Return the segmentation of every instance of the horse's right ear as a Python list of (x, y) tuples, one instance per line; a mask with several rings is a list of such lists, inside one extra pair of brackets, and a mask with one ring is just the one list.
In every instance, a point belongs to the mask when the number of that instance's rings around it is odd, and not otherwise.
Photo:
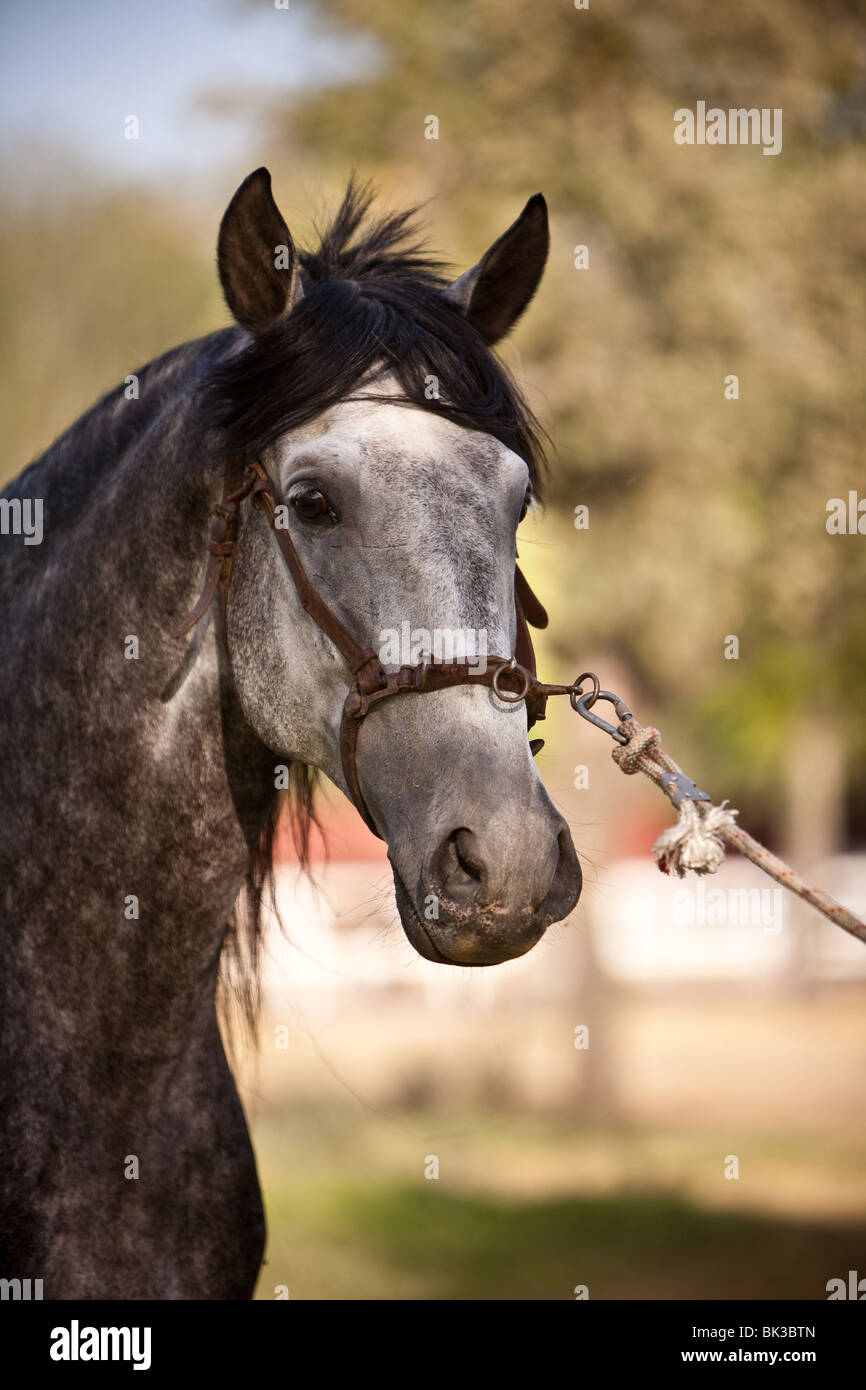
[(252, 334), (260, 334), (293, 308), (302, 296), (297, 252), (287, 227), (272, 196), (270, 174), (266, 168), (259, 168), (248, 176), (235, 193), (223, 217), (218, 237), (217, 258), (219, 275), (226, 302), (236, 320)]

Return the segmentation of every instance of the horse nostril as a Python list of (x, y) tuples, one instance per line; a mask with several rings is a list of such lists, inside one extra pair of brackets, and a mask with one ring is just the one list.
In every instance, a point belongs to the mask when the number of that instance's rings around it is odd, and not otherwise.
[(455, 855), (460, 868), (468, 879), (478, 882), (482, 882), (484, 877), (484, 865), (478, 858), (473, 855), (471, 846), (473, 838), (472, 833), (466, 829), (455, 830), (448, 838), (453, 845)]
[(569, 830), (563, 826), (557, 838), (558, 856), (556, 868), (546, 895), (538, 908), (548, 915), (551, 921), (561, 920), (573, 909), (579, 899), (582, 888), (582, 873)]
[(486, 871), (483, 861), (479, 859), (473, 845), (474, 837), (471, 831), (461, 827), (450, 833), (442, 842), (431, 865), (436, 882), (442, 896), (458, 904), (470, 902), (476, 897), (480, 885), (484, 883)]

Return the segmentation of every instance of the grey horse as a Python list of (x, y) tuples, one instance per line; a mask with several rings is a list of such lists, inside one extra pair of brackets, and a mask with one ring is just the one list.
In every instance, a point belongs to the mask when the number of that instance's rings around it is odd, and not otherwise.
[[(530, 302), (548, 255), (547, 213), (539, 194), (473, 268), (452, 283), (409, 236), (410, 214), (372, 219), (369, 192), (353, 185), (315, 250), (297, 251), (261, 169), (239, 187), (219, 228), (218, 272), (235, 324), (157, 358), (94, 406), (8, 487), (0, 500), (0, 703), (0, 1108), (0, 1276), (42, 1279), (45, 1298), (249, 1299), (266, 1237), (255, 1159), (218, 1025), (217, 979), (233, 963), (254, 1009), (255, 958), (277, 813), (288, 798), (302, 845), (310, 822), (315, 769), (346, 789), (339, 751), (340, 715), (351, 677), (339, 652), (304, 610), (260, 511), (242, 506), (227, 596), (182, 640), (174, 634), (203, 586), (211, 510), (220, 503), (227, 459), (257, 459), (269, 475), (309, 578), (347, 627), (373, 646), (391, 632), (470, 634), (491, 654), (515, 650), (515, 530), (527, 504), (539, 495), (543, 463), (538, 426), (491, 350)], [(500, 700), (488, 685), (465, 685), (385, 702), (360, 728), (356, 763), (365, 801), (389, 852), (401, 921), (414, 948), (437, 963), (482, 966), (520, 956), (577, 903), (582, 878), (569, 834), (540, 781), (527, 738), (526, 706)]]

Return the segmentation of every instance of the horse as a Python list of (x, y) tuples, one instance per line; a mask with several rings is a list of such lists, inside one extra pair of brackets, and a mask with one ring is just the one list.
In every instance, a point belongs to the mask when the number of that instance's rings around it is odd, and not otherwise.
[[(257, 956), (278, 816), (289, 814), (302, 852), (309, 834), (319, 773), (353, 794), (340, 740), (353, 672), (322, 616), (360, 646), (394, 630), (484, 633), (487, 651), (511, 665), (521, 617), (515, 597), (516, 526), (540, 497), (546, 468), (543, 431), (493, 350), (533, 299), (549, 250), (546, 202), (539, 194), (472, 268), (453, 281), (417, 240), (415, 210), (384, 215), (354, 178), (315, 247), (299, 251), (274, 200), (269, 172), (258, 168), (238, 187), (219, 225), (217, 271), (233, 323), (154, 359), (86, 412), (2, 493), (7, 524), (36, 503), (45, 523), (39, 543), (4, 524), (0, 568), (2, 870), (0, 874), (0, 1093), (3, 1117), (0, 1242), (4, 1277), (41, 1278), (46, 1299), (250, 1299), (264, 1252), (265, 1224), (255, 1158), (220, 1027), (221, 982), (235, 983), (248, 1017), (255, 1020)], [(537, 774), (521, 692), (468, 671), (377, 707), (354, 727), (354, 800), (387, 845), (399, 915), (408, 940), (422, 956), (445, 965), (488, 966), (522, 955), (577, 904), (582, 874), (569, 832)], [(307, 587), (282, 563), (289, 545)]]

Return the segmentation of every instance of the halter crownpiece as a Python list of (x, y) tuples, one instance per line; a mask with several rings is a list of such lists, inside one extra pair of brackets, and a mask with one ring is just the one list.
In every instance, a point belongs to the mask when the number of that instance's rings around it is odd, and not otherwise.
[[(354, 678), (343, 706), (340, 736), (342, 769), (352, 800), (370, 830), (381, 838), (363, 794), (357, 767), (357, 741), (361, 722), (382, 700), (403, 694), (418, 694), (459, 685), (488, 685), (504, 703), (526, 703), (528, 728), (545, 718), (547, 696), (568, 693), (575, 708), (586, 673), (569, 686), (543, 684), (538, 681), (529, 624), (543, 629), (549, 617), (517, 565), (514, 586), (517, 627), (514, 657), (489, 656), (484, 673), (471, 669), (468, 663), (423, 663), (401, 666), (397, 672), (386, 674), (374, 649), (361, 644), (323, 599), (309, 579), (288, 530), (276, 525), (276, 499), (268, 476), (258, 459), (246, 464), (229, 461), (225, 472), (222, 500), (214, 509), (208, 546), (209, 558), (201, 596), (174, 636), (183, 637), (205, 615), (219, 591), (225, 641), (225, 617), (239, 509), (246, 497), (265, 516), (293, 581), (302, 607), (342, 654)], [(538, 738), (529, 744), (535, 755), (544, 744)], [(598, 680), (593, 676), (593, 688), (585, 698), (598, 696)]]

